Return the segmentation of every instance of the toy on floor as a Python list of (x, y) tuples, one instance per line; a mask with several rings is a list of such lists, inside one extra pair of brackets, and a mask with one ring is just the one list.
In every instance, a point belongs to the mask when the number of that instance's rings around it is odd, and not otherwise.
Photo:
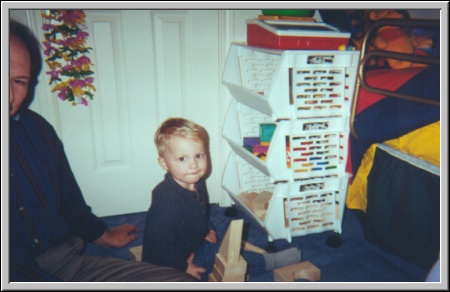
[(274, 281), (279, 282), (293, 282), (299, 279), (305, 279), (311, 281), (320, 281), (320, 269), (319, 269), (309, 261), (305, 261), (298, 264), (288, 266), (274, 270)]
[[(142, 245), (138, 245), (140, 246), (136, 246), (129, 249), (129, 256), (130, 260), (135, 261), (142, 261)], [(241, 242), (241, 249), (258, 253), (262, 254), (266, 252), (265, 250), (254, 245), (243, 240)]]
[(142, 245), (138, 245), (140, 246), (133, 247), (129, 249), (129, 254), (130, 260), (135, 261), (142, 261)]
[(209, 274), (209, 282), (246, 282), (246, 277), (247, 263), (240, 253), (242, 242), (243, 219), (231, 221), (227, 231), (217, 254), (216, 254), (213, 272)]

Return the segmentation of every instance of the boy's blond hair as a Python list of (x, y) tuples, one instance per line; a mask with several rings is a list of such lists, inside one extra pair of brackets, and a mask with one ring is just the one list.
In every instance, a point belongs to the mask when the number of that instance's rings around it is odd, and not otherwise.
[(189, 120), (182, 118), (167, 118), (159, 127), (156, 132), (154, 136), (154, 140), (159, 156), (163, 155), (167, 149), (168, 142), (171, 136), (176, 136), (203, 142), (206, 150), (208, 150), (209, 144), (208, 135), (205, 129), (201, 126)]

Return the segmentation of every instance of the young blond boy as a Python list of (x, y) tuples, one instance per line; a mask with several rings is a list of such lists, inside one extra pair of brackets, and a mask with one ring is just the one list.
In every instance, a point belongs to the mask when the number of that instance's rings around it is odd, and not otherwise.
[[(209, 205), (205, 177), (208, 171), (209, 140), (207, 132), (202, 126), (183, 118), (169, 118), (161, 124), (155, 134), (154, 139), (158, 152), (158, 163), (166, 172), (164, 179), (153, 189), (151, 205), (147, 213), (145, 222), (142, 261), (180, 269), (202, 281), (207, 281), (208, 275), (213, 269), (214, 259), (220, 245), (217, 241), (217, 236), (213, 226), (209, 220)], [(292, 248), (281, 252), (272, 254), (265, 253), (261, 254), (242, 250), (242, 254), (248, 264), (248, 275), (255, 275), (271, 269), (300, 262), (301, 254), (297, 248)]]

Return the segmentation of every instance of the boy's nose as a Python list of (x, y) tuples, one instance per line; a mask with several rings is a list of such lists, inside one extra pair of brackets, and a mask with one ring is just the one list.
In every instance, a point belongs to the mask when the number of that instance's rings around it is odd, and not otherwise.
[(198, 165), (197, 161), (194, 159), (193, 159), (190, 164), (191, 169), (192, 168), (196, 168)]

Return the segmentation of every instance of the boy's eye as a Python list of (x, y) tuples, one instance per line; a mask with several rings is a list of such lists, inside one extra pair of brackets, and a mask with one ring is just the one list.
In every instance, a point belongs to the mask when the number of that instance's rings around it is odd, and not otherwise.
[(199, 159), (204, 157), (204, 154), (197, 154), (196, 157), (197, 158)]
[(181, 161), (179, 162), (183, 162), (187, 159), (185, 157), (181, 157), (177, 160)]

